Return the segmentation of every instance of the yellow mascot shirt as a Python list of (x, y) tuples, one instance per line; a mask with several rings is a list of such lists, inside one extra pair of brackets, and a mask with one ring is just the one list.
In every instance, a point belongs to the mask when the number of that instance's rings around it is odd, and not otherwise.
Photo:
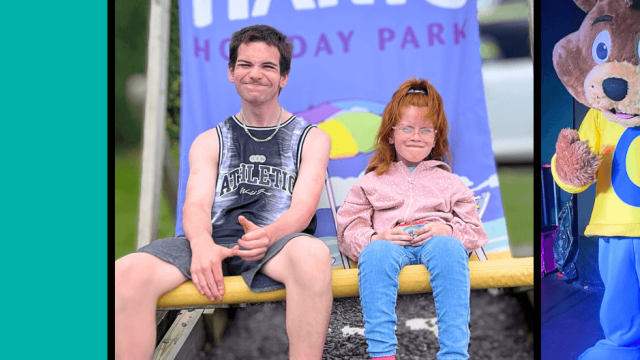
[[(599, 110), (591, 109), (585, 117), (578, 132), (581, 141), (588, 141), (591, 151), (602, 157), (602, 162), (597, 171), (596, 194), (593, 210), (589, 225), (585, 229), (585, 236), (617, 236), (636, 237), (640, 236), (640, 127), (627, 128), (607, 120)], [(562, 183), (558, 178), (555, 169), (555, 163), (556, 155), (554, 154), (551, 165), (552, 173), (555, 181), (562, 189), (570, 193), (578, 193), (584, 191), (589, 185), (582, 187), (577, 187)]]

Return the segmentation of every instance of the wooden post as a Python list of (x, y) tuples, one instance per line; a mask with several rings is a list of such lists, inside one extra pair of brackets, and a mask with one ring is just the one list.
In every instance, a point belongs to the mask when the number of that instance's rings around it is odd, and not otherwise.
[(174, 220), (176, 219), (178, 190), (179, 172), (178, 168), (175, 164), (174, 158), (171, 152), (171, 145), (168, 140), (165, 144), (163, 167), (163, 180), (162, 189), (166, 197), (169, 208)]
[[(171, 151), (172, 147), (170, 141), (165, 141), (165, 150), (163, 158), (163, 168), (162, 189), (165, 195), (172, 217), (176, 218), (179, 171)], [(132, 74), (127, 80), (126, 91), (126, 95), (130, 103), (138, 113), (142, 120), (144, 117), (144, 111), (146, 92), (146, 78), (144, 74)]]
[(141, 190), (140, 194), (137, 248), (149, 244), (151, 240), (157, 238), (157, 229), (162, 179), (162, 164), (165, 151), (165, 125), (168, 71), (170, 12), (171, 0), (150, 0), (150, 9), (147, 72), (147, 91), (145, 105), (144, 131), (142, 161)]

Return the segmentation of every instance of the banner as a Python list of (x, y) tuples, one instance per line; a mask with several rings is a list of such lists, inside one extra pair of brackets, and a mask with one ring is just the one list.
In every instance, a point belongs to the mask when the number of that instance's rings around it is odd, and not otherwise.
[(330, 246), (336, 266), (340, 264), (330, 203), (340, 206), (349, 190), (363, 174), (372, 152), (373, 141), (379, 125), (384, 107), (400, 84), (411, 77), (428, 79), (442, 95), (450, 127), (449, 139), (453, 156), (453, 171), (480, 199), (480, 214), (490, 241), (484, 248), (487, 253), (500, 253), (508, 250), (508, 239), (492, 149), (482, 80), (479, 32), (476, 1), (458, 0), (233, 0), (223, 1), (201, 0), (180, 0), (180, 16), (182, 84), (181, 92), (180, 174), (176, 234), (182, 234), (182, 209), (189, 170), (188, 152), (195, 137), (239, 111), (241, 103), (234, 86), (228, 79), (228, 45), (232, 33), (248, 25), (263, 24), (273, 26), (289, 37), (293, 44), (293, 58), (287, 86), (281, 92), (279, 102), (283, 107), (326, 131), (332, 138), (331, 158), (328, 170), (331, 181), (332, 199), (324, 191), (318, 210), (319, 225), (316, 234)]

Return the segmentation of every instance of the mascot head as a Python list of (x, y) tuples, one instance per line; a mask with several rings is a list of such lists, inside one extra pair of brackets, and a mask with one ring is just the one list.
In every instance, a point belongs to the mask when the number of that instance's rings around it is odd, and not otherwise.
[(553, 51), (553, 61), (555, 69), (561, 81), (574, 98), (588, 107), (600, 110), (608, 120), (626, 127), (640, 126), (640, 0), (574, 0), (577, 5), (588, 14), (577, 32), (570, 34), (557, 43)]

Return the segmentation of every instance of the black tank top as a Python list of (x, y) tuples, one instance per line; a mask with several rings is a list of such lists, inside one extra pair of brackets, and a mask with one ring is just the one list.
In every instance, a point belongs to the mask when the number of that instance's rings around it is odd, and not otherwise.
[[(238, 216), (242, 215), (258, 226), (266, 226), (278, 219), (291, 205), (292, 192), (297, 178), (303, 144), (306, 136), (310, 129), (315, 126), (293, 115), (281, 124), (280, 128), (273, 138), (265, 142), (256, 142), (246, 134), (240, 122), (234, 116), (228, 118), (216, 127), (219, 143), (218, 176), (216, 186), (216, 194), (211, 212), (212, 236), (217, 244), (236, 242), (245, 233), (238, 221)], [(255, 128), (248, 125), (248, 129), (255, 138), (264, 139), (268, 137), (275, 131), (276, 127)], [(316, 215), (303, 232), (313, 234), (316, 227)]]

